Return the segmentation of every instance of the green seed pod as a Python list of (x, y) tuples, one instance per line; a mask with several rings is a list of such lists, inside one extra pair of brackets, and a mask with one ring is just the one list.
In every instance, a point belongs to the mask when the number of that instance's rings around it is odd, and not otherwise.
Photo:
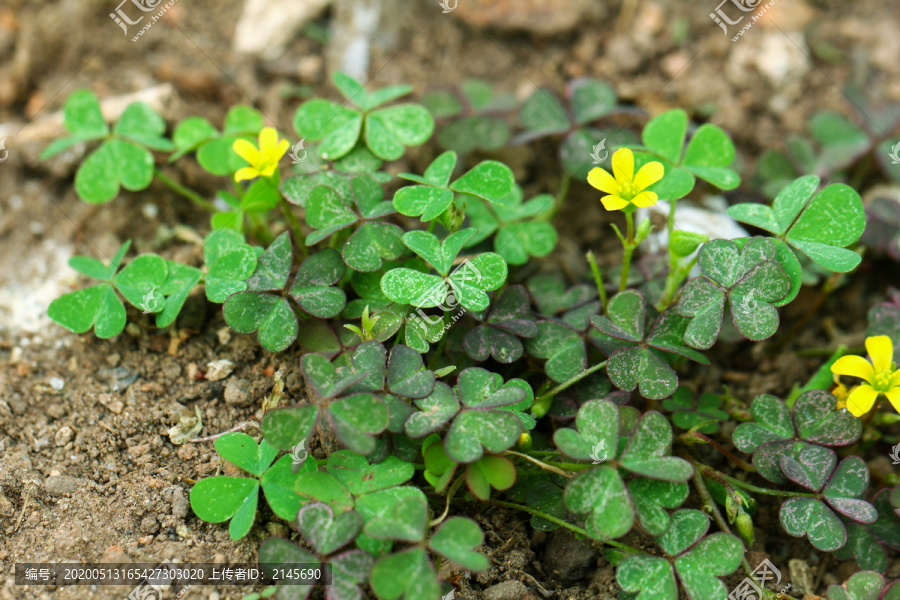
[(527, 452), (531, 450), (532, 446), (532, 438), (529, 432), (525, 432), (520, 435), (516, 445), (518, 451), (523, 452)]
[(754, 535), (754, 531), (753, 522), (751, 516), (745, 512), (741, 512), (736, 519), (735, 526), (740, 536), (746, 543), (748, 547), (752, 546), (755, 538)]

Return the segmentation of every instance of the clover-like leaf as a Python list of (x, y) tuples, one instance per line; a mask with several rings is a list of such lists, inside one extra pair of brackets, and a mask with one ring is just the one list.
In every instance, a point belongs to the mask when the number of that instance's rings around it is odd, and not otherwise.
[(715, 433), (718, 429), (718, 422), (727, 420), (729, 416), (727, 412), (720, 409), (721, 403), (721, 398), (714, 394), (704, 394), (695, 400), (693, 391), (686, 386), (679, 386), (672, 397), (663, 401), (663, 407), (673, 412), (672, 420), (678, 427), (687, 430), (697, 427), (700, 432), (708, 434)]
[(888, 568), (888, 559), (884, 548), (869, 528), (859, 523), (852, 522), (845, 524), (847, 531), (847, 543), (841, 548), (833, 552), (836, 558), (843, 561), (854, 560), (863, 569), (875, 571), (883, 573)]
[(828, 600), (876, 600), (887, 597), (880, 594), (884, 589), (885, 582), (884, 578), (881, 574), (871, 571), (861, 571), (852, 575), (843, 586), (833, 584), (828, 586), (827, 593)]
[(357, 496), (396, 487), (411, 479), (414, 473), (413, 465), (394, 456), (387, 457), (384, 461), (370, 465), (366, 458), (347, 450), (332, 453), (329, 457), (328, 472), (336, 477), (353, 495)]
[(872, 523), (876, 521), (879, 513), (872, 504), (860, 499), (867, 490), (869, 483), (869, 471), (864, 461), (858, 456), (848, 456), (836, 468), (822, 491), (822, 496), (831, 508), (854, 521), (864, 523)]
[(714, 240), (703, 245), (700, 251), (699, 264), (705, 276), (693, 280), (686, 285), (678, 305), (678, 313), (692, 319), (686, 330), (684, 340), (693, 348), (708, 349), (714, 344), (722, 324), (724, 304), (727, 300), (732, 319), (739, 332), (749, 339), (758, 341), (769, 337), (775, 333), (779, 322), (777, 310), (772, 304), (785, 296), (789, 290), (790, 282), (776, 259), (776, 249), (772, 242), (763, 238), (751, 238), (739, 249), (737, 244), (729, 240)]
[(278, 453), (278, 449), (264, 441), (258, 445), (252, 437), (244, 433), (232, 432), (217, 438), (215, 442), (216, 451), (224, 459), (258, 477), (262, 476), (269, 467)]
[[(259, 547), (259, 562), (265, 571), (281, 568), (289, 568), (288, 565), (303, 565), (310, 568), (315, 568), (319, 563), (316, 557), (285, 538), (275, 537), (270, 537)], [(305, 584), (293, 585), (282, 583), (275, 588), (279, 591), (279, 598), (283, 595), (287, 596), (294, 600), (305, 600), (312, 591), (314, 585)]]
[(730, 574), (738, 568), (744, 553), (743, 545), (737, 537), (726, 533), (715, 533), (704, 538), (693, 548), (675, 560), (675, 569), (685, 593), (692, 600), (725, 597), (727, 589), (719, 577)]
[(204, 247), (204, 260), (208, 269), (205, 281), (205, 289), (207, 297), (211, 302), (223, 303), (231, 294), (246, 290), (247, 286), (246, 280), (253, 274), (257, 265), (257, 258), (256, 253), (250, 245), (246, 244), (243, 235), (233, 229), (222, 229), (210, 233), (205, 240)]
[(847, 532), (842, 522), (825, 504), (815, 498), (793, 497), (783, 503), (779, 512), (780, 521), (786, 532), (795, 537), (808, 537), (811, 544), (816, 548), (823, 551), (833, 551), (843, 547), (847, 540)]
[(392, 393), (409, 398), (417, 399), (424, 398), (430, 395), (434, 389), (435, 383), (435, 376), (433, 372), (425, 369), (422, 355), (409, 347), (398, 344), (391, 349), (387, 372), (387, 380), (388, 388)]
[(285, 450), (291, 449), (300, 442), (309, 439), (315, 426), (318, 413), (318, 406), (311, 404), (273, 409), (266, 412), (262, 424), (262, 430), (268, 443), (280, 449)]
[(433, 568), (428, 558), (426, 550), (420, 547), (416, 547), (406, 551), (386, 556), (377, 561), (372, 569), (369, 581), (375, 594), (382, 600), (438, 600), (440, 596), (440, 586)]
[(794, 429), (790, 419), (790, 412), (784, 402), (774, 396), (766, 394), (755, 397), (751, 405), (751, 411), (754, 421), (738, 425), (734, 433), (734, 442), (736, 447), (743, 452), (752, 454), (761, 446), (768, 443), (787, 440), (792, 438), (794, 434)]
[(693, 467), (683, 459), (670, 456), (672, 437), (671, 425), (663, 415), (653, 410), (643, 415), (619, 460), (621, 466), (635, 473), (649, 478), (675, 482), (685, 482), (693, 475)]
[(562, 324), (550, 321), (538, 322), (538, 335), (525, 341), (525, 347), (529, 354), (539, 359), (547, 359), (544, 368), (547, 375), (551, 380), (560, 383), (565, 381), (587, 368), (587, 354), (582, 336), (576, 331)]
[(430, 113), (423, 106), (412, 104), (402, 104), (376, 110), (367, 115), (365, 123), (365, 140), (368, 147), (375, 155), (384, 160), (396, 160), (403, 156), (406, 147), (421, 145), (431, 137), (434, 129), (434, 121)]
[(343, 276), (346, 271), (346, 267), (339, 253), (329, 248), (311, 255), (303, 262), (298, 270), (289, 294), (306, 313), (321, 318), (330, 318), (340, 314), (346, 303), (346, 296), (343, 290), (334, 286)]
[(369, 454), (375, 450), (376, 442), (373, 436), (382, 432), (389, 426), (390, 416), (388, 410), (381, 398), (373, 394), (365, 393), (361, 393), (343, 397), (334, 401), (329, 405), (327, 414), (338, 438), (352, 450), (360, 454)]
[(365, 525), (364, 532), (369, 536), (376, 539), (386, 539), (410, 542), (418, 542), (424, 540), (427, 526), (427, 515), (428, 509), (427, 504), (416, 498), (399, 501), (392, 509), (389, 515), (369, 520)]
[(608, 400), (602, 399), (597, 399), (589, 401), (582, 405), (577, 414), (576, 421), (577, 430), (570, 428), (561, 428), (556, 431), (553, 437), (554, 442), (561, 451), (576, 460), (594, 460), (594, 456), (599, 456), (598, 449), (602, 450), (603, 460), (614, 459), (618, 449), (619, 417), (618, 407)]
[(820, 491), (825, 484), (837, 464), (837, 459), (833, 450), (820, 446), (802, 443), (794, 443), (789, 451), (781, 456), (780, 465), (783, 473), (793, 482), (813, 491)]
[(509, 364), (519, 359), (525, 350), (519, 338), (533, 338), (538, 334), (538, 328), (530, 311), (528, 294), (524, 287), (516, 285), (508, 288), (495, 300), (483, 325), (469, 331), (464, 338), (463, 347), (467, 355), (476, 360), (486, 360), (490, 355), (499, 362)]
[(452, 517), (440, 526), (429, 539), (430, 548), (444, 557), (469, 570), (480, 571), (487, 569), (489, 562), (485, 556), (473, 550), (483, 543), (484, 535), (476, 522), (470, 519), (462, 517)]
[(651, 535), (658, 536), (663, 534), (671, 528), (672, 520), (666, 509), (678, 508), (687, 499), (689, 490), (686, 483), (655, 480), (640, 478), (635, 478), (627, 482), (628, 489), (634, 504), (637, 520), (641, 527)]
[(487, 455), (477, 461), (466, 465), (466, 482), (469, 489), (476, 497), (482, 500), (489, 500), (491, 488), (504, 491), (513, 486), (516, 479), (516, 469), (514, 464), (509, 460), (501, 456)]
[(567, 484), (564, 495), (566, 506), (572, 511), (578, 514), (590, 514), (588, 518), (588, 531), (600, 539), (613, 539), (626, 534), (633, 527), (635, 516), (633, 503), (624, 482), (615, 468), (603, 464), (592, 469), (580, 473)]
[(460, 406), (452, 389), (447, 385), (441, 382), (436, 382), (432, 392), (428, 397), (416, 400), (415, 404), (420, 409), (408, 418), (405, 424), (405, 430), (407, 435), (413, 438), (420, 438), (441, 428), (453, 418), (459, 410)]
[(671, 564), (662, 558), (645, 555), (629, 555), (620, 564), (616, 572), (616, 579), (620, 587), (626, 592), (635, 593), (640, 600), (676, 600), (678, 596), (678, 587)]
[(861, 261), (860, 255), (846, 248), (858, 240), (865, 228), (865, 214), (862, 202), (857, 192), (845, 184), (832, 184), (816, 193), (820, 180), (818, 176), (810, 175), (796, 179), (778, 194), (771, 208), (754, 204), (738, 204), (729, 208), (728, 213), (732, 218), (767, 230), (779, 236), (792, 246), (826, 269), (837, 272), (847, 272), (853, 270)]
[(229, 533), (233, 540), (241, 539), (248, 533), (254, 520), (258, 499), (259, 481), (251, 478), (233, 477), (210, 477), (198, 481), (190, 491), (190, 501), (192, 509), (199, 518), (207, 522), (218, 523), (230, 520)]
[(304, 505), (296, 515), (298, 529), (319, 555), (328, 555), (335, 552), (353, 540), (362, 527), (363, 520), (360, 514), (354, 511), (349, 511), (341, 513), (336, 516), (332, 507), (325, 503), (315, 502)]
[(853, 416), (849, 411), (837, 410), (835, 396), (823, 390), (810, 390), (797, 397), (793, 409), (793, 417), (796, 429), (801, 438), (809, 442), (829, 446), (844, 446), (856, 442), (862, 434), (862, 425), (859, 419)]

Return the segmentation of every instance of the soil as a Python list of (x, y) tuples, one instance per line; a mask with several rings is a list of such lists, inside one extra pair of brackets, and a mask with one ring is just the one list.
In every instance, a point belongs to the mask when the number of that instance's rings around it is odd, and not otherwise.
[[(199, 522), (186, 503), (191, 482), (226, 470), (208, 441), (174, 446), (167, 432), (185, 412), (200, 412), (205, 437), (242, 425), (254, 435), (262, 401), (282, 372), (287, 399), (300, 400), (304, 393), (296, 351), (273, 355), (260, 349), (253, 337), (230, 334), (220, 314), (199, 295), (192, 296), (175, 327), (156, 331), (141, 313), (130, 310), (128, 331), (109, 342), (70, 334), (46, 320), (47, 303), (81, 283), (65, 263), (73, 253), (108, 258), (128, 238), (138, 250), (197, 265), (208, 224), (203, 213), (156, 182), (143, 194), (124, 193), (100, 208), (78, 201), (71, 184), (78, 153), (41, 164), (35, 157), (49, 140), (17, 141), (9, 135), (9, 161), (0, 164), (0, 439), (0, 599), (123, 598), (131, 590), (115, 588), (44, 588), (14, 586), (13, 565), (18, 562), (252, 561), (262, 539), (287, 532), (285, 524), (267, 512), (243, 541), (231, 542), (225, 526)], [(410, 81), (419, 93), (470, 78), (484, 78), (523, 101), (538, 85), (561, 89), (571, 77), (596, 76), (611, 82), (623, 100), (650, 114), (681, 106), (697, 121), (710, 120), (733, 134), (745, 176), (763, 150), (783, 148), (785, 135), (803, 131), (808, 116), (824, 107), (851, 115), (842, 87), (859, 84), (873, 105), (900, 102), (900, 14), (891, 3), (871, 0), (784, 0), (735, 44), (708, 18), (715, 4), (651, 0), (553, 3), (553, 13), (573, 12), (548, 21), (541, 11), (550, 1), (460, 1), (459, 13), (442, 14), (436, 2), (399, 1), (390, 37), (374, 46), (370, 71), (376, 86)], [(219, 125), (227, 108), (238, 101), (255, 105), (285, 132), (302, 95), (335, 95), (327, 80), (327, 48), (320, 37), (337, 13), (327, 12), (295, 36), (279, 59), (258, 59), (235, 54), (230, 44), (243, 2), (179, 3), (137, 43), (120, 36), (105, 7), (93, 0), (6, 0), (0, 15), (0, 123), (31, 124), (59, 109), (70, 92), (87, 86), (103, 99), (168, 82), (175, 90), (163, 113), (170, 126), (188, 115), (202, 115)], [(459, 588), (455, 598), (606, 600), (618, 597), (612, 568), (591, 545), (562, 532), (533, 532), (526, 515), (492, 507), (461, 507), (481, 522), (492, 567), (480, 575), (445, 573)], [(681, 379), (702, 391), (727, 391), (745, 402), (762, 391), (782, 396), (821, 365), (822, 357), (799, 358), (790, 349), (862, 345), (866, 311), (900, 275), (895, 264), (868, 259), (857, 274), (827, 299), (814, 320), (796, 338), (777, 337), (765, 343), (717, 345), (712, 368), (685, 368)], [(615, 258), (617, 242), (591, 188), (576, 182), (557, 221), (562, 233), (560, 247), (547, 264), (574, 279), (585, 277), (584, 251)], [(800, 558), (819, 576), (813, 594), (848, 577), (854, 564), (840, 564), (785, 534), (763, 502), (755, 552), (781, 566)], [(529, 194), (553, 192), (561, 185), (555, 140), (500, 151)], [(816, 301), (817, 289), (810, 287), (782, 314), (787, 332)], [(175, 175), (196, 189), (212, 194), (216, 183), (182, 160)], [(390, 168), (419, 173), (438, 149), (427, 145)], [(240, 598), (247, 589), (194, 587), (181, 598)], [(885, 443), (870, 447), (874, 486), (890, 471)], [(223, 358), (236, 364), (231, 376), (215, 382), (204, 377), (209, 362)], [(900, 560), (894, 552), (888, 577), (900, 577)], [(731, 195), (732, 200), (755, 197), (747, 186)], [(618, 125), (638, 128), (645, 119), (639, 115)], [(640, 547), (648, 542), (635, 535), (623, 541)]]

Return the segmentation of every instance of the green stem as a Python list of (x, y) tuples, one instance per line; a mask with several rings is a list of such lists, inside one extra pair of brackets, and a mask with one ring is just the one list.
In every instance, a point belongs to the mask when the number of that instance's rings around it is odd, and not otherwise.
[(697, 261), (696, 255), (690, 262), (685, 265), (680, 265), (677, 258), (673, 257), (670, 262), (669, 272), (667, 276), (664, 292), (659, 303), (655, 307), (661, 312), (674, 302), (676, 298), (679, 286), (687, 278)]
[[(586, 530), (571, 524), (563, 520), (533, 508), (523, 505), (493, 499), (488, 502), (495, 505), (526, 512), (539, 517), (570, 530), (589, 539), (590, 537)], [(599, 542), (629, 553), (643, 555), (647, 553), (628, 545), (612, 541)]]
[(720, 478), (735, 486), (740, 487), (748, 491), (760, 494), (783, 497), (804, 497), (817, 498), (816, 494), (799, 492), (792, 492), (762, 488), (737, 479), (727, 475), (697, 461), (692, 461), (695, 467), (699, 470), (711, 476), (711, 478)]
[(634, 220), (632, 212), (625, 212), (627, 230), (625, 242), (623, 243), (624, 249), (624, 254), (619, 288), (619, 292), (626, 290), (630, 270), (630, 266), (633, 252), (635, 248), (634, 239)]
[(155, 176), (165, 185), (175, 192), (191, 201), (200, 207), (211, 212), (216, 212), (215, 206), (210, 202), (192, 190), (182, 185), (176, 181), (170, 178), (157, 168), (154, 171)]
[(607, 296), (603, 279), (602, 274), (599, 268), (593, 251), (587, 251), (586, 258), (590, 266), (601, 302), (601, 307), (600, 314), (604, 314), (606, 309), (607, 301)]
[(506, 450), (504, 454), (517, 456), (523, 458), (544, 469), (565, 477), (570, 478), (574, 476), (573, 473), (566, 471), (559, 467), (555, 466), (558, 463), (546, 463), (530, 456), (525, 454), (510, 450)]
[(300, 222), (295, 214), (293, 213), (291, 204), (282, 196), (279, 193), (279, 203), (290, 228), (293, 232), (296, 239), (296, 246), (300, 251), (305, 259), (308, 255), (308, 251), (304, 242), (305, 238), (302, 231)]
[(549, 409), (552, 399), (558, 394), (586, 377), (607, 366), (607, 361), (604, 361), (589, 368), (575, 376), (551, 389), (537, 398), (534, 403), (531, 411), (532, 415), (538, 418), (543, 417)]

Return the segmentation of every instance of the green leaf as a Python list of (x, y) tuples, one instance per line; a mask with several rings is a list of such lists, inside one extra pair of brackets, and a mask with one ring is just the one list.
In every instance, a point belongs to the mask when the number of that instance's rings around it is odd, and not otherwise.
[(452, 517), (442, 524), (429, 539), (429, 547), (439, 554), (468, 570), (475, 571), (485, 571), (489, 565), (488, 558), (472, 549), (483, 544), (484, 536), (476, 521), (462, 517)]
[(355, 495), (367, 494), (373, 492), (393, 488), (402, 484), (411, 479), (414, 473), (413, 465), (394, 456), (387, 457), (384, 461), (370, 465), (364, 457), (349, 451), (338, 451), (329, 455), (328, 472), (335, 476), (347, 489)]
[(683, 166), (693, 174), (724, 190), (736, 189), (740, 184), (740, 176), (728, 167), (733, 163), (735, 156), (735, 147), (728, 135), (720, 128), (711, 124), (704, 124), (697, 131), (689, 142), (683, 158)]
[(482, 457), (483, 449), (494, 454), (498, 454), (512, 447), (523, 430), (521, 421), (512, 413), (494, 408), (515, 404), (521, 401), (526, 393), (519, 387), (501, 387), (502, 378), (483, 369), (474, 367), (465, 370), (458, 376), (457, 395), (465, 408), (454, 420), (446, 436), (444, 446), (448, 456), (457, 462), (466, 463), (474, 462)]
[(682, 151), (687, 132), (688, 116), (684, 110), (677, 109), (666, 112), (654, 118), (646, 124), (642, 132), (642, 140), (645, 146), (671, 163), (680, 164)]
[(616, 571), (616, 579), (621, 588), (627, 592), (640, 592), (634, 600), (678, 600), (678, 588), (671, 565), (665, 559), (643, 555), (628, 555), (621, 563)]
[(310, 438), (318, 413), (318, 408), (315, 404), (273, 409), (266, 412), (262, 422), (262, 428), (266, 441), (275, 447), (284, 450), (290, 449), (300, 442)]
[(640, 478), (635, 478), (626, 483), (633, 502), (638, 522), (645, 531), (651, 535), (658, 536), (664, 534), (670, 527), (672, 520), (666, 509), (678, 508), (688, 497), (689, 490), (686, 483), (678, 483)]
[(474, 196), (503, 206), (505, 201), (509, 196), (515, 184), (514, 177), (511, 169), (503, 163), (492, 160), (486, 160), (481, 162), (452, 183), (449, 189), (455, 192)]
[(434, 121), (430, 113), (423, 106), (412, 104), (401, 104), (371, 112), (366, 118), (365, 137), (366, 144), (375, 155), (384, 160), (396, 160), (403, 156), (406, 147), (421, 145), (431, 137), (434, 129)]
[(337, 316), (343, 310), (346, 303), (346, 296), (344, 290), (333, 286), (340, 281), (346, 271), (346, 267), (340, 254), (330, 247), (309, 256), (301, 265), (296, 274), (290, 293), (297, 303), (306, 313), (319, 318), (331, 318)]
[(786, 241), (806, 254), (815, 262), (830, 270), (838, 272), (847, 272), (857, 266), (862, 259), (856, 253), (841, 249), (857, 241), (865, 228), (865, 214), (859, 194), (853, 189), (843, 184), (834, 184), (827, 187), (814, 197), (787, 233)]
[(309, 234), (305, 241), (307, 246), (313, 245), (329, 237), (334, 233), (357, 223), (358, 217), (347, 205), (334, 189), (323, 184), (313, 189), (306, 201), (306, 223), (317, 230)]
[(365, 525), (364, 532), (369, 536), (375, 539), (386, 539), (410, 542), (419, 542), (424, 540), (428, 522), (427, 518), (428, 508), (427, 504), (416, 498), (409, 498), (401, 501), (394, 505), (389, 515), (371, 519)]
[(350, 369), (345, 368), (337, 369), (326, 356), (318, 354), (304, 354), (301, 358), (301, 369), (305, 378), (315, 393), (324, 399), (335, 397), (362, 380), (367, 376), (363, 373), (355, 373)]
[(166, 260), (167, 278), (160, 288), (160, 292), (165, 298), (165, 308), (156, 317), (156, 325), (160, 328), (168, 327), (175, 321), (188, 296), (196, 285), (203, 277), (203, 271), (190, 266)]
[(432, 393), (435, 385), (435, 377), (433, 372), (424, 368), (424, 363), (421, 354), (408, 347), (398, 344), (391, 349), (387, 372), (387, 380), (388, 388), (392, 393), (409, 398), (424, 398)]
[(71, 257), (68, 262), (69, 266), (79, 272), (87, 276), (105, 281), (111, 281), (118, 269), (124, 256), (131, 244), (131, 240), (127, 240), (120, 248), (111, 260), (109, 265), (104, 265), (102, 262), (90, 257), (78, 256)]
[(219, 455), (224, 459), (258, 477), (262, 476), (269, 467), (279, 451), (265, 442), (261, 445), (257, 445), (256, 441), (248, 434), (232, 432), (221, 436), (215, 440), (215, 448)]
[(67, 99), (64, 108), (64, 124), (67, 130), (81, 140), (95, 139), (103, 137), (109, 133), (109, 129), (103, 118), (97, 97), (90, 90), (78, 90), (70, 95)]
[(579, 333), (559, 323), (546, 321), (538, 324), (538, 335), (526, 341), (525, 346), (529, 354), (540, 359), (548, 359), (544, 366), (545, 372), (550, 379), (558, 383), (562, 383), (587, 368), (587, 357), (583, 339)]
[(555, 93), (550, 88), (540, 88), (531, 95), (522, 106), (519, 117), (522, 124), (528, 131), (545, 134), (562, 133), (570, 128), (569, 117)]
[(284, 232), (276, 238), (268, 248), (258, 257), (257, 268), (252, 277), (247, 281), (249, 291), (280, 291), (284, 289), (289, 277), (293, 260), (293, 255), (291, 239), (289, 232)]
[(829, 446), (842, 446), (851, 444), (857, 441), (862, 434), (862, 425), (860, 420), (847, 411), (836, 409), (836, 400), (833, 395), (823, 390), (812, 390), (799, 395), (795, 402), (793, 410), (793, 418), (801, 438), (809, 442)]
[(352, 511), (343, 512), (336, 516), (331, 506), (325, 503), (313, 502), (304, 506), (296, 516), (298, 529), (319, 555), (326, 556), (332, 554), (353, 540), (362, 527), (363, 520), (359, 513)]
[(247, 334), (258, 331), (259, 343), (269, 352), (279, 352), (288, 348), (296, 339), (299, 329), (296, 315), (285, 298), (277, 296), (252, 292), (239, 292), (229, 296), (223, 306), (223, 313), (227, 324), (236, 332)]
[(710, 527), (710, 519), (703, 512), (693, 509), (683, 509), (671, 514), (672, 525), (665, 533), (657, 538), (657, 542), (667, 555), (676, 556), (681, 554), (693, 546), (704, 537)]
[(136, 102), (129, 105), (123, 113), (114, 129), (114, 133), (155, 150), (169, 152), (175, 149), (173, 143), (164, 137), (166, 126), (163, 118), (147, 104), (140, 102)]
[(612, 86), (601, 80), (582, 78), (578, 78), (569, 83), (568, 90), (571, 100), (572, 111), (575, 117), (575, 122), (581, 125), (598, 119), (608, 114), (615, 108), (617, 100), (616, 93)]
[(328, 414), (338, 438), (353, 451), (362, 454), (369, 454), (375, 450), (375, 440), (372, 436), (380, 433), (387, 428), (389, 421), (389, 414), (387, 408), (379, 397), (372, 394), (363, 393), (344, 397), (330, 404)]
[(126, 323), (126, 310), (110, 284), (100, 284), (66, 294), (52, 301), (48, 308), (48, 316), (56, 323), (75, 333), (83, 333), (94, 327), (95, 335), (102, 339), (108, 339), (122, 332)]
[(869, 472), (866, 464), (859, 456), (848, 456), (838, 465), (822, 492), (824, 499), (832, 509), (856, 522), (873, 523), (878, 519), (878, 512), (872, 504), (860, 499), (867, 490), (869, 485)]
[(672, 369), (649, 349), (640, 347), (632, 347), (616, 351), (608, 359), (607, 371), (611, 381), (619, 389), (630, 392), (638, 388), (643, 397), (651, 399), (659, 399), (666, 398), (674, 392), (678, 384), (678, 377)]
[(407, 232), (403, 236), (403, 241), (405, 245), (436, 269), (442, 276), (446, 277), (453, 265), (454, 260), (465, 244), (475, 233), (474, 229), (466, 228), (451, 234), (441, 242), (436, 236), (429, 232), (416, 230)]
[[(270, 468), (265, 472), (260, 481), (267, 503), (273, 512), (280, 518), (287, 520), (293, 520), (303, 504), (302, 500), (293, 489), (298, 475), (293, 472), (294, 457), (290, 455), (284, 455)], [(300, 472), (309, 472), (315, 469), (315, 461), (303, 462)]]
[(380, 283), (382, 292), (392, 301), (421, 308), (428, 308), (438, 306), (444, 302), (448, 293), (448, 286), (441, 277), (406, 268), (398, 268), (391, 270), (384, 274)]
[(512, 223), (500, 229), (495, 239), (495, 250), (504, 258), (507, 263), (515, 265), (523, 265), (527, 263), (530, 257), (544, 257), (551, 253), (555, 247), (558, 239), (557, 233), (551, 224), (544, 222)]
[(239, 232), (228, 229), (222, 229), (211, 233), (207, 236), (204, 245), (204, 260), (208, 269), (205, 282), (207, 299), (212, 302), (223, 303), (229, 295), (248, 289), (246, 280), (250, 277), (256, 269), (257, 261), (256, 253), (253, 248), (244, 242), (244, 237)]
[(400, 553), (389, 555), (377, 561), (372, 569), (370, 577), (370, 584), (373, 590), (380, 600), (397, 600), (401, 598), (408, 600), (440, 600), (440, 587), (436, 576), (424, 548), (414, 548)]
[(75, 179), (75, 191), (81, 199), (89, 203), (96, 204), (108, 202), (117, 196), (121, 186), (130, 191), (139, 191), (145, 189), (153, 179), (154, 162), (152, 154), (147, 150), (132, 143), (114, 139), (106, 142), (88, 156), (78, 169)]
[[(286, 539), (277, 537), (270, 537), (259, 547), (259, 565), (274, 565), (269, 569), (263, 570), (269, 572), (277, 566), (281, 568), (290, 568), (289, 565), (303, 565), (307, 568), (315, 568), (319, 563), (316, 557)], [(278, 593), (278, 598), (289, 598), (293, 600), (306, 600), (315, 585), (291, 585), (283, 583), (279, 585), (265, 588)], [(267, 598), (273, 596), (263, 591), (258, 597)], [(249, 600), (253, 597), (245, 597), (245, 600)], [(334, 579), (336, 583), (337, 576), (335, 574)]]
[(179, 123), (174, 130), (172, 139), (176, 152), (169, 158), (169, 162), (173, 162), (185, 154), (196, 150), (205, 143), (217, 137), (219, 134), (209, 121), (201, 117), (193, 116), (185, 119)]
[(877, 573), (870, 571), (861, 571), (852, 575), (842, 587), (834, 584), (829, 585), (827, 591), (828, 600), (878, 600), (881, 596), (885, 583), (884, 577)]
[(444, 148), (462, 155), (466, 155), (476, 150), (494, 151), (506, 146), (510, 139), (511, 133), (510, 127), (502, 120), (494, 117), (476, 115), (464, 117), (448, 124), (440, 131), (437, 137), (439, 144)]
[(829, 552), (841, 548), (847, 542), (847, 533), (845, 527), (837, 516), (818, 499), (801, 497), (788, 498), (782, 505), (779, 514), (780, 521), (786, 532), (795, 537), (808, 537), (811, 544), (816, 548), (822, 551)]
[(160, 255), (146, 254), (137, 257), (118, 273), (113, 280), (113, 284), (120, 293), (134, 306), (149, 312), (161, 312), (166, 304), (162, 300), (162, 293), (158, 291), (166, 280), (167, 274), (166, 262)]
[(352, 270), (362, 272), (371, 272), (379, 270), (382, 266), (383, 260), (392, 261), (400, 258), (405, 249), (402, 239), (403, 231), (399, 226), (389, 223), (367, 222), (360, 225), (347, 241), (343, 248), (342, 255), (344, 260)]
[(319, 155), (326, 160), (336, 160), (344, 156), (352, 150), (360, 136), (363, 123), (363, 115), (357, 111), (323, 99), (312, 99), (302, 104), (296, 111), (293, 121), (294, 129), (300, 137), (309, 141), (323, 140), (319, 147)]
[(246, 105), (236, 105), (231, 107), (226, 115), (223, 132), (226, 134), (237, 135), (245, 135), (256, 136), (264, 126), (264, 122), (263, 115), (255, 109)]
[(249, 478), (227, 477), (212, 477), (198, 481), (190, 491), (190, 502), (194, 513), (201, 519), (208, 522), (217, 523), (233, 520), (228, 530), (233, 540), (241, 539), (248, 533), (254, 519), (258, 499), (259, 481)]
[(620, 458), (620, 465), (637, 474), (654, 479), (676, 482), (686, 482), (693, 474), (693, 469), (688, 462), (680, 458), (668, 456), (671, 452), (672, 434), (671, 426), (666, 418), (655, 410), (644, 414)]
[(760, 446), (769, 443), (792, 439), (794, 432), (790, 412), (784, 402), (774, 396), (767, 394), (763, 394), (753, 399), (751, 406), (751, 414), (755, 422), (743, 423), (738, 425), (734, 432), (733, 439), (735, 445), (740, 451), (750, 454), (754, 453)]
[(309, 471), (300, 473), (295, 482), (294, 489), (303, 503), (315, 501), (324, 502), (333, 507), (336, 511), (341, 512), (354, 509), (353, 496), (341, 482), (333, 474), (320, 471)]
[(416, 400), (415, 404), (420, 409), (408, 418), (405, 424), (405, 430), (407, 435), (413, 438), (420, 438), (441, 428), (457, 413), (460, 407), (458, 400), (450, 387), (441, 382), (436, 382), (433, 391), (429, 396)]
[(630, 531), (634, 523), (634, 508), (624, 483), (615, 468), (604, 465), (580, 473), (567, 484), (564, 496), (567, 507), (573, 512), (580, 514), (590, 513), (588, 520), (588, 530), (601, 539), (612, 539), (620, 537)]
[(727, 575), (735, 571), (739, 566), (744, 553), (744, 547), (735, 536), (725, 533), (714, 533), (700, 541), (695, 547), (675, 560), (675, 569), (687, 596), (692, 600), (705, 600), (711, 598), (724, 598), (729, 591), (718, 577)]
[(475, 462), (468, 465), (466, 471), (466, 482), (470, 490), (478, 498), (482, 500), (488, 500), (490, 496), (490, 489), (492, 488), (503, 491), (512, 487), (516, 479), (516, 469), (511, 461), (501, 456), (488, 455)]
[(619, 412), (617, 407), (611, 401), (594, 399), (587, 402), (580, 407), (576, 419), (577, 432), (571, 428), (560, 428), (554, 434), (553, 439), (558, 448), (567, 455), (577, 460), (601, 462), (606, 460), (615, 458), (618, 448)]

